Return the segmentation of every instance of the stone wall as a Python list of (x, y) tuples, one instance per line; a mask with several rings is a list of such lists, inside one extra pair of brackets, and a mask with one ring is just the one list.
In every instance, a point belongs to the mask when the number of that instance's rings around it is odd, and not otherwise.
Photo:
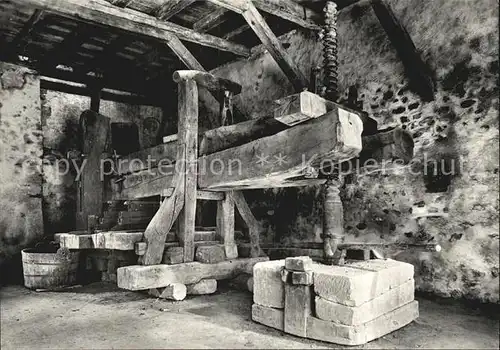
[[(339, 83), (343, 101), (351, 87), (355, 87), (364, 110), (379, 122), (379, 127), (400, 126), (411, 132), (415, 141), (415, 158), (411, 166), (355, 176), (342, 190), (345, 208), (345, 225), (348, 241), (403, 241), (413, 243), (436, 242), (444, 247), (440, 254), (405, 251), (389, 251), (390, 256), (415, 264), (417, 289), (447, 297), (461, 297), (490, 302), (499, 301), (498, 168), (499, 159), (498, 98), (498, 2), (493, 0), (389, 0), (390, 4), (433, 72), (436, 83), (435, 101), (425, 103), (409, 89), (402, 64), (371, 8), (365, 0), (339, 13)], [(321, 189), (317, 187), (258, 191), (248, 191), (251, 207), (264, 226), (263, 240), (286, 241), (320, 239), (322, 210)], [(243, 85), (243, 93), (235, 98), (235, 105), (251, 118), (268, 114), (272, 109), (274, 100), (293, 93), (291, 86), (269, 54), (265, 52), (213, 70), (214, 74), (234, 80)], [(289, 54), (308, 77), (312, 67), (322, 63), (321, 45), (313, 33), (292, 32), (282, 37)], [(435, 160), (443, 170), (436, 173), (429, 160)], [(206, 106), (207, 110), (217, 113), (214, 106)]]
[[(2, 271), (2, 281), (18, 282), (22, 274), (20, 260), (20, 249), (31, 246), (44, 239), (50, 240), (55, 232), (66, 232), (75, 229), (76, 190), (75, 175), (72, 171), (66, 172), (62, 162), (58, 168), (57, 161), (67, 157), (67, 152), (78, 148), (78, 124), (81, 113), (90, 107), (90, 98), (40, 89), (40, 80), (36, 73), (25, 68), (0, 62), (0, 255), (0, 267)], [(161, 132), (163, 112), (161, 108), (146, 106), (135, 106), (109, 101), (101, 101), (100, 112), (111, 118), (111, 122), (133, 122), (138, 125), (140, 146), (145, 148), (155, 145)]]
[(42, 140), (40, 102), (39, 94), (40, 88), (39, 80), (35, 73), (27, 69), (0, 62), (0, 263), (3, 279), (11, 273), (19, 273), (19, 268), (14, 272), (14, 266), (9, 264), (13, 256), (20, 258), (20, 248), (42, 237), (44, 233), (42, 222), (42, 178), (40, 174), (42, 151)]
[[(43, 171), (44, 176), (43, 187), (43, 201), (44, 225), (46, 234), (51, 235), (58, 232), (67, 232), (75, 228), (76, 194), (75, 172), (66, 172), (64, 166), (57, 167), (57, 161), (66, 157), (68, 152), (79, 148), (78, 131), (78, 125), (80, 116), (83, 111), (90, 108), (90, 97), (72, 95), (53, 91), (41, 90), (42, 110), (42, 123), (44, 152)], [(149, 106), (136, 106), (110, 101), (101, 100), (100, 113), (110, 118), (112, 122), (133, 122), (137, 124), (139, 131), (139, 140), (141, 147), (149, 147), (156, 144), (157, 134), (159, 130), (163, 113), (161, 108)], [(123, 140), (128, 143), (131, 140)]]

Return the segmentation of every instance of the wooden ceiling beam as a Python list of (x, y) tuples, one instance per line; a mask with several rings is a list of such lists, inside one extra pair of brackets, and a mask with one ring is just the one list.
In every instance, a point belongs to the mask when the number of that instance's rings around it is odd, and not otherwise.
[(166, 0), (157, 10), (155, 15), (159, 20), (166, 21), (189, 6), (197, 0)]
[(416, 93), (425, 101), (430, 101), (434, 100), (434, 93), (435, 87), (430, 68), (422, 59), (409, 34), (406, 29), (397, 18), (389, 5), (384, 0), (371, 0), (370, 3), (381, 25), (385, 31), (403, 64), (407, 76), (409, 80), (410, 89)]
[(31, 6), (67, 17), (79, 19), (121, 29), (130, 32), (143, 36), (150, 37), (168, 43), (174, 36), (181, 40), (193, 42), (203, 46), (211, 47), (223, 51), (227, 51), (239, 56), (248, 57), (251, 51), (246, 47), (215, 36), (199, 33), (195, 31), (170, 22), (161, 21), (149, 15), (136, 11), (111, 5), (103, 0), (11, 0), (15, 3), (25, 6)]
[(299, 69), (296, 63), (290, 57), (281, 43), (269, 27), (265, 20), (250, 0), (208, 0), (231, 10), (235, 10), (242, 15), (248, 24), (269, 52), (281, 69), (285, 75), (291, 82), (295, 90), (299, 92), (308, 87), (308, 82), (305, 76)]
[(222, 7), (219, 7), (193, 24), (193, 29), (199, 32), (206, 32), (221, 24), (221, 23), (225, 21), (225, 16), (228, 10)]

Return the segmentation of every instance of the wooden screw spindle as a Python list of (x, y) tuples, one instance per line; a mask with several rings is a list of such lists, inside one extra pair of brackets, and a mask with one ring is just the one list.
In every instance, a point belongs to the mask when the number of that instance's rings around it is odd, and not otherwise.
[(323, 227), (323, 235), (325, 263), (342, 264), (342, 255), (337, 248), (338, 245), (344, 237), (344, 232), (343, 207), (341, 199), (339, 195), (341, 183), (340, 179), (328, 179), (325, 185), (324, 210)]

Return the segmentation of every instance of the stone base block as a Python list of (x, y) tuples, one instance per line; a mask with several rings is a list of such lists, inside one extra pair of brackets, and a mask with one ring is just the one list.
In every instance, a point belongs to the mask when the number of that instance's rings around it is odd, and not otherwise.
[(368, 322), (409, 303), (414, 300), (414, 281), (411, 280), (398, 287), (394, 288), (383, 294), (357, 307), (353, 307), (344, 305), (321, 298), (323, 297), (316, 296), (315, 301), (315, 316), (321, 319), (345, 325), (359, 325)]
[(284, 260), (275, 260), (273, 261), (260, 262), (254, 265), (253, 270), (253, 277), (254, 303), (267, 307), (278, 308), (284, 308), (285, 293), (284, 288), (284, 284), (281, 278), (281, 270), (284, 268), (285, 262)]
[(226, 259), (226, 254), (224, 250), (224, 245), (211, 245), (209, 246), (198, 246), (196, 250), (195, 256), (195, 260), (203, 263), (207, 263), (212, 264), (221, 262)]
[(187, 294), (190, 295), (201, 295), (212, 294), (216, 292), (217, 288), (217, 280), (213, 279), (204, 279), (194, 284), (189, 284), (185, 287), (187, 287)]
[(252, 304), (252, 320), (267, 326), (283, 331), (284, 329), (284, 312), (282, 309), (278, 309), (264, 306), (257, 304)]
[(371, 321), (355, 326), (349, 326), (323, 320), (313, 317), (308, 317), (307, 330), (307, 337), (313, 339), (344, 345), (361, 345), (390, 333), (408, 324), (414, 320), (419, 316), (417, 301), (413, 301), (407, 304), (381, 316)]
[(413, 265), (389, 259), (384, 260), (352, 261), (342, 266), (336, 266), (317, 264), (313, 264), (313, 268), (314, 290), (316, 294), (324, 299), (349, 306), (359, 306), (385, 293), (391, 289), (401, 285), (413, 279), (414, 271)]

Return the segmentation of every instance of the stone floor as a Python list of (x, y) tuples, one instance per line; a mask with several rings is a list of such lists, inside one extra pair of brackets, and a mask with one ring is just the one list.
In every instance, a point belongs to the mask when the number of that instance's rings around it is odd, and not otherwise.
[[(118, 290), (114, 285), (98, 283), (62, 292), (34, 292), (19, 286), (9, 286), (0, 290), (1, 310), (1, 349), (42, 348), (311, 348), (339, 348), (335, 345), (294, 337), (252, 322), (250, 318), (252, 299), (251, 294), (223, 288), (215, 295), (191, 297), (181, 302), (173, 302), (151, 298), (141, 293)], [(485, 315), (482, 311), (456, 303), (441, 303), (420, 298), (420, 318), (415, 322), (378, 340), (366, 344), (363, 348), (372, 349), (378, 348), (389, 349), (427, 348), (472, 349), (486, 348), (497, 349), (499, 345), (499, 322), (497, 317)]]

